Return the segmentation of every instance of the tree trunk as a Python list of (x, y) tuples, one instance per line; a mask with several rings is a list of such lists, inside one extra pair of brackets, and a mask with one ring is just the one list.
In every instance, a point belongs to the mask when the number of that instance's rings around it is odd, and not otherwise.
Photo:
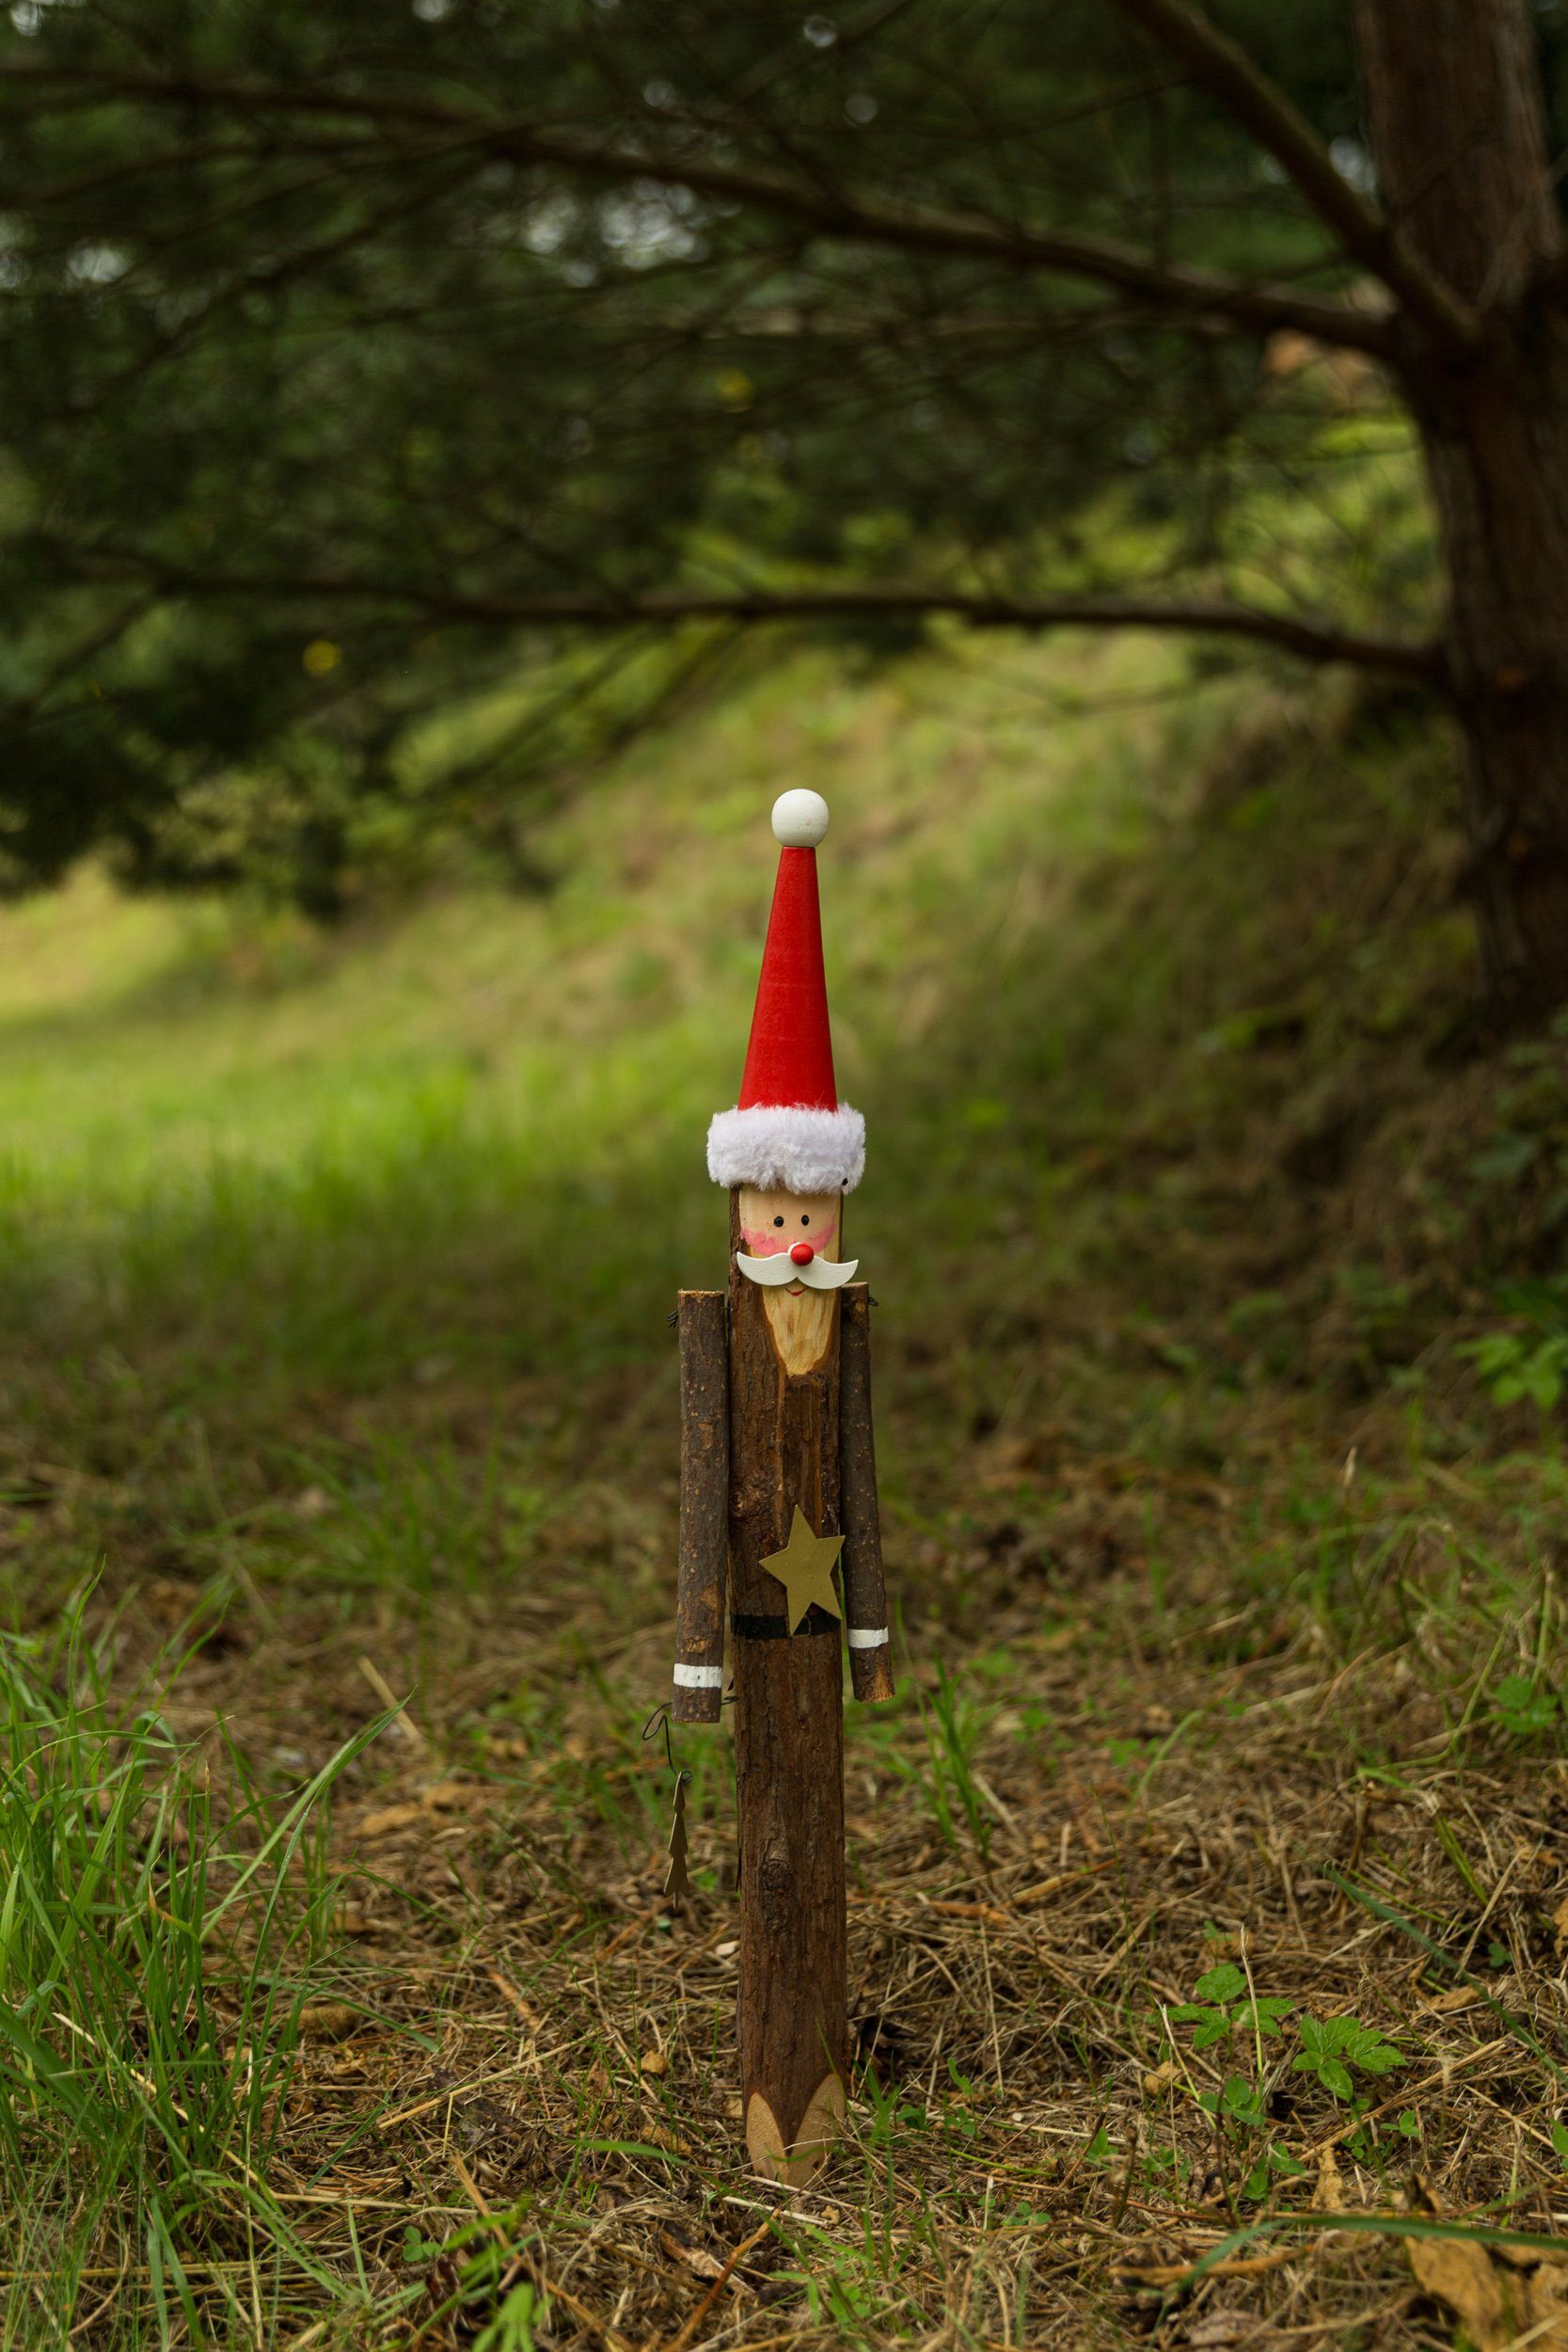
[(1355, 25), (1368, 120), (1384, 201), (1421, 256), (1488, 319), (1489, 336), (1479, 353), (1442, 350), (1412, 334), (1403, 369), (1429, 470), (1449, 579), (1447, 638), (1452, 687), (1466, 745), (1465, 809), (1486, 991), (1495, 1011), (1508, 1023), (1530, 1022), (1568, 1001), (1568, 315), (1546, 278), (1560, 261), (1562, 229), (1550, 174), (1538, 54), (1528, 0), (1354, 0)]

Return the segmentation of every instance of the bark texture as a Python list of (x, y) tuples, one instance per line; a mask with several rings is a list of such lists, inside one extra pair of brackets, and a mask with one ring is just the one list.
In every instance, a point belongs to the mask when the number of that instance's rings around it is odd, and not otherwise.
[(681, 1391), (681, 1485), (675, 1665), (721, 1677), (698, 1689), (674, 1681), (671, 1712), (677, 1723), (718, 1722), (721, 1713), (729, 1498), (729, 1407), (725, 1293), (680, 1292), (677, 1303)]
[(1561, 293), (1562, 227), (1550, 170), (1536, 34), (1526, 0), (1355, 0), (1355, 24), (1370, 134), (1385, 202), (1415, 249), (1483, 315), (1487, 332), (1479, 351), (1457, 355), (1405, 330), (1402, 372), (1421, 436), (1450, 583), (1447, 643), (1450, 679), (1466, 741), (1466, 818), (1487, 994), (1505, 1020), (1532, 1020), (1568, 1000), (1568, 317)]
[(847, 2043), (841, 1659), (838, 1623), (814, 1608), (793, 1638), (771, 1633), (765, 1623), (784, 1624), (784, 1590), (759, 1564), (784, 1546), (797, 1504), (818, 1535), (839, 1528), (839, 1333), (837, 1313), (828, 1322), (822, 1354), (810, 1369), (786, 1372), (769, 1326), (766, 1293), (734, 1271), (739, 1223), (732, 1195), (732, 1264), (729, 1307), (730, 1536), (740, 1910), (740, 2045), (747, 2140), (753, 2163), (774, 2177), (798, 2183), (822, 2162), (843, 2108)]
[(856, 1699), (877, 1703), (895, 1696), (889, 1643), (869, 1649), (857, 1644), (852, 1635), (887, 1627), (888, 1615), (880, 1540), (871, 1392), (869, 1287), (863, 1283), (850, 1283), (842, 1290), (840, 1429), (841, 1512), (846, 1540), (841, 1559), (852, 1686)]

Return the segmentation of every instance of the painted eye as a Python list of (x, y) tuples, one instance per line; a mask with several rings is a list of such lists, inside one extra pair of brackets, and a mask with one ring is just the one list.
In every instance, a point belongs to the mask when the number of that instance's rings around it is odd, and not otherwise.
[(784, 1216), (776, 1216), (773, 1221), (776, 1227), (782, 1228), (784, 1222)]

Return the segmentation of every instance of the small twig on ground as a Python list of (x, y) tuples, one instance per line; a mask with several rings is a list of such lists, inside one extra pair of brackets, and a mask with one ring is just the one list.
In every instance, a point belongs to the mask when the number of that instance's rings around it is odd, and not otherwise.
[(616, 1933), (595, 1957), (600, 1964), (611, 1957), (662, 1915), (668, 1907), (662, 1899), (639, 1915)]
[(1167, 2288), (1184, 2283), (1201, 2275), (1205, 2280), (1260, 2276), (1325, 2249), (1332, 2240), (1325, 2234), (1306, 2244), (1275, 2249), (1265, 2255), (1230, 2257), (1206, 2265), (1200, 2257), (1187, 2263), (1143, 2265), (1117, 2265), (1118, 2276), (1137, 2284)]
[(361, 1673), (382, 1705), (393, 1712), (396, 1729), (417, 1749), (423, 1750), (428, 1744), (424, 1734), (409, 1713), (410, 1697), (399, 1700), (383, 1675), (369, 1657), (362, 1655), (357, 1661)]
[[(686, 2352), (702, 2322), (713, 2306), (743, 2259), (772, 2231), (772, 2218), (771, 2214), (758, 2228), (733, 2249), (722, 2268), (675, 2335), (662, 2348), (662, 2352)], [(642, 2352), (661, 2352), (655, 2339), (650, 2339)]]

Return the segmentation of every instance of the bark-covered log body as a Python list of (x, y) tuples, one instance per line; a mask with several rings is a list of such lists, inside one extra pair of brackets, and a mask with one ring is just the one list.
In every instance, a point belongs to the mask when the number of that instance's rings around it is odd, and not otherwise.
[(853, 1692), (858, 1700), (879, 1702), (895, 1696), (887, 1633), (888, 1618), (880, 1539), (871, 1395), (869, 1287), (863, 1283), (850, 1283), (841, 1292), (840, 1402), (841, 1514), (846, 1541), (842, 1558), (847, 1629)]
[(682, 1291), (677, 1301), (681, 1387), (681, 1493), (676, 1643), (672, 1714), (678, 1723), (718, 1722), (721, 1711), (729, 1497), (729, 1401), (725, 1293), (716, 1291)]
[(825, 2157), (842, 2118), (847, 2053), (841, 1659), (838, 1623), (815, 1607), (793, 1637), (784, 1633), (784, 1589), (759, 1563), (785, 1544), (797, 1504), (818, 1535), (839, 1529), (839, 1321), (834, 1295), (814, 1363), (787, 1370), (768, 1312), (774, 1296), (736, 1274), (732, 1255), (741, 1243), (734, 1197), (729, 1313), (730, 1534), (740, 1911), (740, 2033), (743, 2107), (748, 2148), (757, 2169), (791, 2184), (809, 2178)]
[(1537, 26), (1527, 0), (1355, 0), (1354, 18), (1370, 135), (1384, 202), (1420, 258), (1483, 315), (1488, 332), (1478, 353), (1451, 355), (1407, 329), (1402, 372), (1420, 433), (1449, 575), (1448, 662), (1467, 751), (1465, 804), (1487, 993), (1504, 1016), (1528, 1022), (1568, 1001), (1568, 307), (1564, 286), (1563, 234), (1545, 119)]

